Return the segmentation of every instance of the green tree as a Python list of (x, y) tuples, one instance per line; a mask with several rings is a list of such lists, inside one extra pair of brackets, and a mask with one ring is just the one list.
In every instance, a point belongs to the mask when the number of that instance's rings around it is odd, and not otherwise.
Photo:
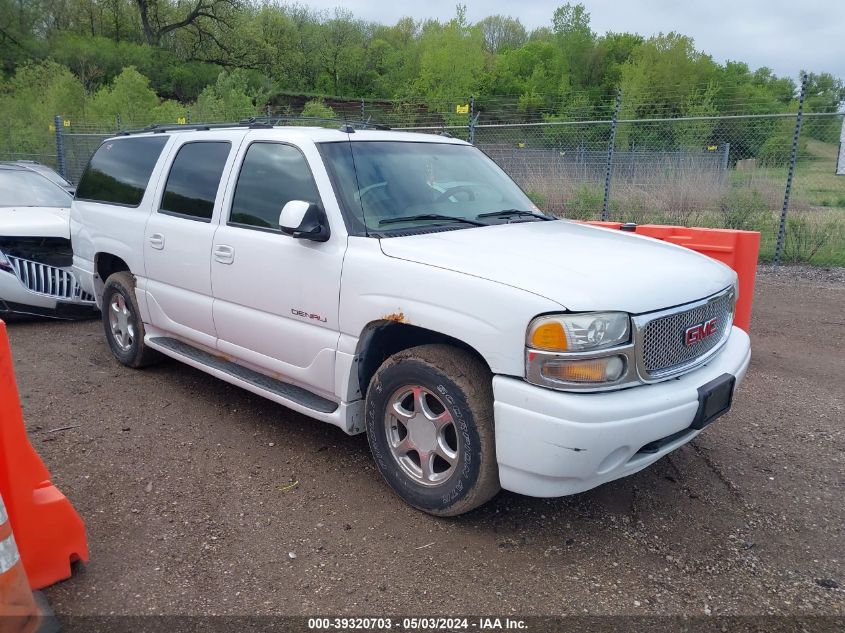
[(228, 20), (240, 7), (240, 0), (191, 0), (190, 4), (169, 0), (135, 0), (141, 24), (144, 41), (151, 45), (161, 45), (163, 37), (182, 29), (190, 29), (198, 39), (205, 39), (213, 43), (219, 43), (214, 36), (215, 29), (220, 25), (228, 26)]
[[(561, 52), (554, 43), (546, 41), (531, 41), (519, 48), (506, 50), (496, 56), (492, 69), (485, 82), (485, 92), (492, 95), (510, 96), (510, 99), (489, 100), (481, 99), (482, 104), (489, 104), (503, 121), (520, 113), (528, 120), (538, 120), (541, 113), (554, 108), (556, 100), (548, 87), (560, 84), (561, 61)], [(518, 96), (517, 109), (514, 108), (512, 96)]]
[(845, 104), (845, 84), (843, 80), (825, 72), (817, 74), (812, 72), (808, 74), (806, 89), (805, 106), (808, 112), (823, 112), (827, 113), (838, 112)]
[(308, 117), (332, 119), (337, 117), (336, 112), (321, 99), (313, 99), (306, 102), (301, 113), (302, 117)]
[(425, 95), (431, 106), (443, 110), (454, 112), (454, 104), (463, 103), (478, 90), (485, 67), (485, 57), (483, 40), (479, 31), (471, 28), (466, 20), (465, 7), (459, 4), (456, 17), (443, 26), (437, 22), (428, 22), (423, 25), (420, 41), (420, 64), (419, 73), (413, 85), (413, 90), (418, 94)]
[(516, 49), (523, 45), (528, 39), (527, 31), (518, 18), (513, 18), (509, 16), (493, 15), (483, 19), (475, 25), (481, 32), (485, 49), (490, 54), (495, 54), (505, 49)]
[(363, 68), (364, 44), (365, 37), (363, 24), (353, 18), (351, 12), (341, 9), (335, 9), (333, 17), (324, 22), (320, 31), (320, 57), (324, 83), (320, 86), (324, 91), (334, 95), (355, 92), (357, 81)]
[(202, 92), (191, 110), (192, 120), (209, 122), (218, 121), (233, 121), (260, 114), (267, 102), (267, 94), (250, 86), (248, 76), (243, 70), (236, 70), (231, 72), (221, 72), (215, 84), (207, 87)]
[(561, 70), (562, 84), (558, 87), (563, 96), (569, 92), (583, 90), (588, 86), (593, 72), (593, 60), (595, 44), (595, 35), (590, 27), (590, 15), (581, 3), (572, 5), (568, 3), (557, 8), (554, 13), (552, 21), (554, 33), (562, 53), (561, 62), (562, 66)]
[(46, 42), (38, 39), (37, 28), (43, 18), (40, 8), (36, 3), (24, 2), (17, 0), (0, 0), (0, 72), (11, 73), (20, 65), (25, 64), (41, 56), (46, 46)]
[(122, 128), (133, 128), (155, 123), (174, 122), (185, 113), (184, 107), (172, 101), (160, 100), (150, 86), (149, 80), (133, 67), (127, 67), (118, 75), (110, 85), (102, 88), (95, 93), (88, 107), (88, 116), (92, 119), (106, 124), (119, 119)]
[(0, 82), (0, 128), (3, 132), (0, 136), (0, 151), (20, 153), (55, 153), (54, 140), (49, 128), (57, 114), (72, 123), (85, 115), (85, 93), (81, 82), (65, 67), (51, 61), (36, 64), (19, 65), (14, 75), (8, 81)]

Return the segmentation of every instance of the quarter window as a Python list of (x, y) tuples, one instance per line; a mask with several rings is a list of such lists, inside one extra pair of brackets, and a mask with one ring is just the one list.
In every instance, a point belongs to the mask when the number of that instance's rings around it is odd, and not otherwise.
[(244, 159), (235, 189), (229, 224), (275, 230), (279, 230), (278, 222), (280, 213), (284, 205), (291, 200), (300, 200), (312, 203), (319, 203), (319, 196), (315, 182), (304, 156), (297, 148), (289, 145), (274, 143), (256, 142), (250, 146)]
[(167, 135), (154, 137), (139, 137), (106, 141), (97, 150), (91, 159), (76, 189), (77, 199), (136, 207), (140, 204), (152, 172), (164, 146), (168, 139)]
[(169, 173), (159, 212), (202, 221), (210, 221), (213, 212), (216, 196), (225, 164), (231, 149), (230, 142), (191, 142), (183, 145), (179, 150)]

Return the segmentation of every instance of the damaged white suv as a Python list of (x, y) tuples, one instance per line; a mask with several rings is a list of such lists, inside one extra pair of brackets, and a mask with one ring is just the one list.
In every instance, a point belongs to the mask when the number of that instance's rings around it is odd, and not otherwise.
[(0, 319), (12, 316), (42, 316), (58, 318), (92, 318), (97, 315), (94, 297), (82, 291), (71, 270), (72, 256), (69, 227), (69, 217), (72, 194), (34, 169), (34, 163), (24, 164), (0, 163)]
[(749, 336), (732, 325), (738, 278), (730, 268), (684, 248), (625, 233), (559, 220), (543, 215), (505, 173), (475, 147), (448, 137), (370, 130), (277, 127), (257, 121), (227, 127), (161, 128), (107, 140), (97, 151), (80, 182), (71, 215), (75, 270), (84, 289), (98, 297), (107, 341), (118, 361), (137, 368), (164, 354), (350, 433), (366, 432), (378, 468), (392, 488), (411, 505), (436, 515), (457, 515), (485, 503), (501, 488), (532, 496), (551, 497), (577, 493), (640, 470), (690, 440), (727, 409), (750, 361)]

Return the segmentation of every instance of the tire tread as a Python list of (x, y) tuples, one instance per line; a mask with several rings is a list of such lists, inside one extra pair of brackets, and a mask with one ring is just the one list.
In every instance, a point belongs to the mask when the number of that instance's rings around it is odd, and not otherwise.
[(414, 505), (419, 509), (434, 515), (448, 517), (466, 513), (484, 504), (495, 496), (500, 490), (495, 448), (495, 432), (493, 410), (492, 376), (488, 368), (469, 352), (453, 346), (442, 344), (428, 344), (403, 350), (387, 359), (378, 369), (373, 379), (374, 384), (383, 373), (402, 361), (411, 360), (423, 363), (448, 377), (463, 393), (471, 412), (479, 438), (482, 458), (477, 480), (471, 490), (448, 507), (440, 509), (424, 508)]

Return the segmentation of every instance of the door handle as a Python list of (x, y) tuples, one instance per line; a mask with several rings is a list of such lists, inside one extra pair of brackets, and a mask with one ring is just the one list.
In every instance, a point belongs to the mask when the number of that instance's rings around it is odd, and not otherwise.
[(214, 248), (213, 254), (216, 261), (223, 264), (232, 264), (234, 260), (234, 248), (227, 245), (219, 245)]
[(159, 250), (163, 250), (165, 242), (164, 235), (160, 233), (154, 233), (149, 236), (149, 242), (152, 248)]

